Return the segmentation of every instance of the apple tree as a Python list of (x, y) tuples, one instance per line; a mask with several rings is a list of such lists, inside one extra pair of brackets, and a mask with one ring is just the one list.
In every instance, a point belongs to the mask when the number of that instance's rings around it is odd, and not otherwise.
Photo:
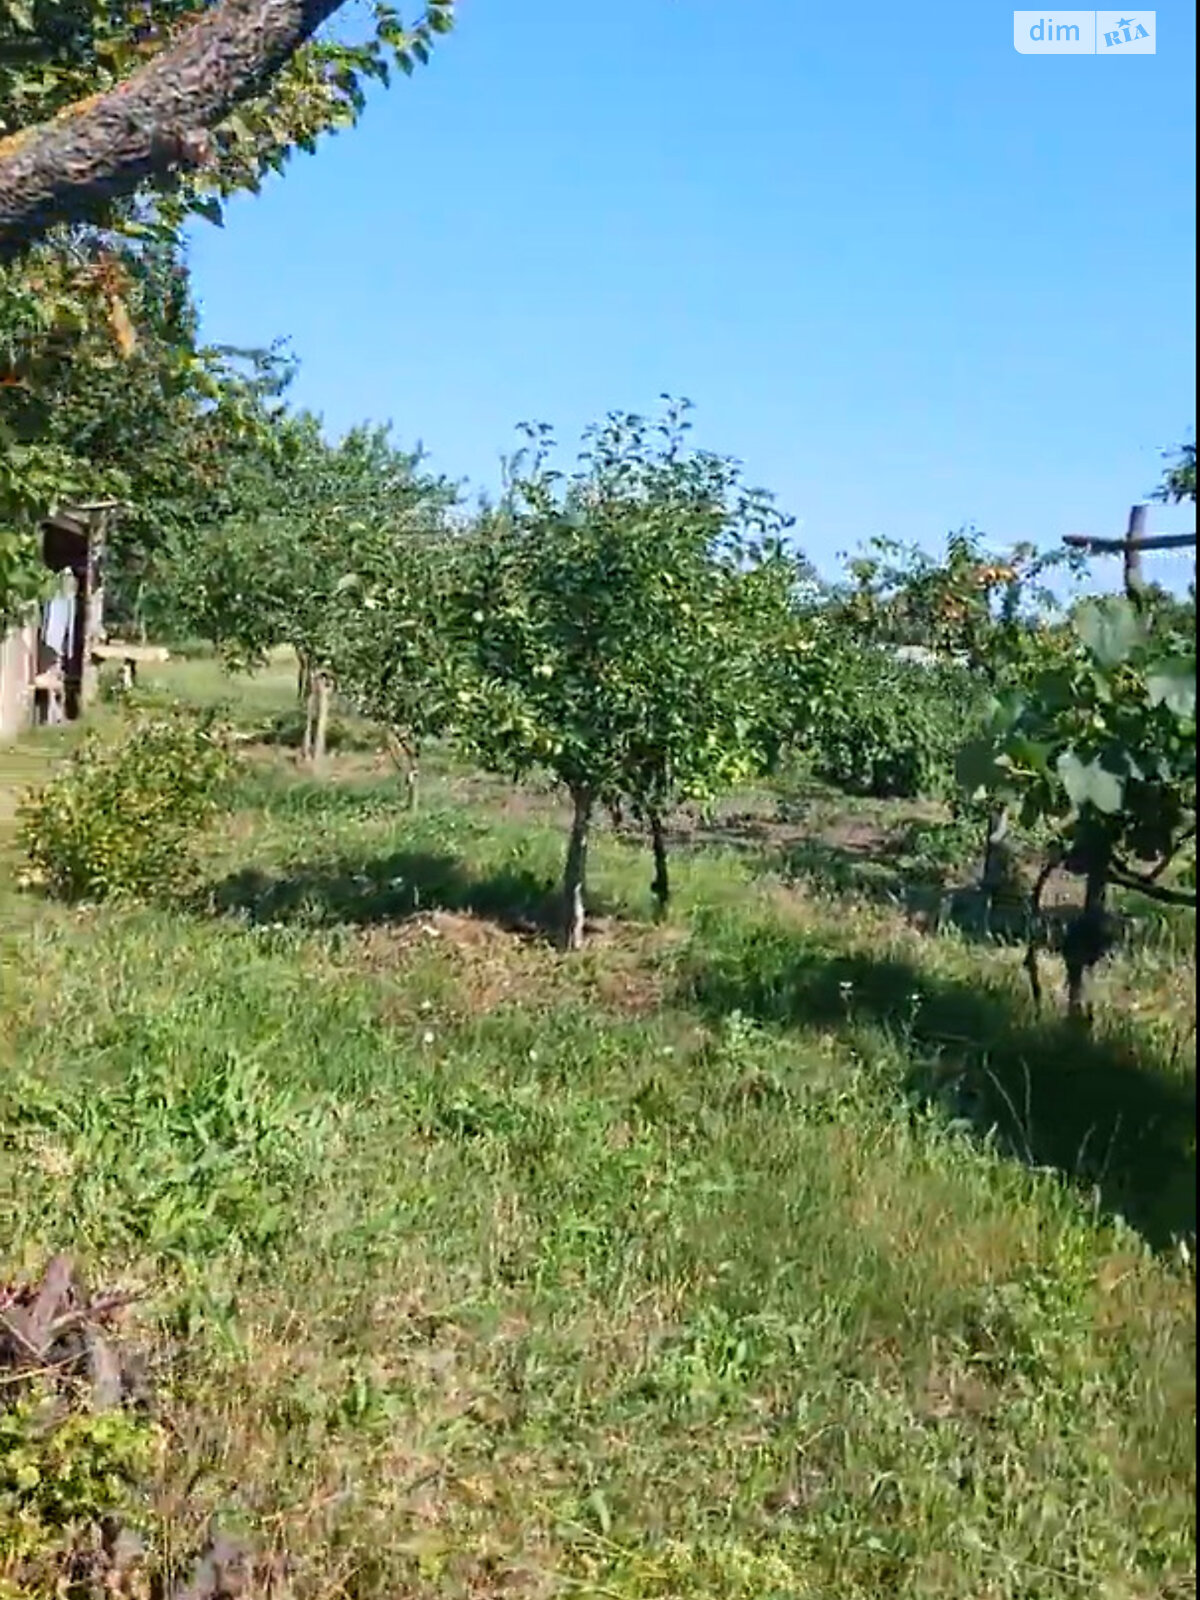
[(792, 622), (790, 604), (797, 563), (779, 543), (785, 524), (765, 494), (745, 488), (736, 462), (687, 448), (688, 405), (669, 403), (659, 422), (617, 413), (587, 432), (575, 471), (565, 477), (549, 468), (550, 432), (543, 426), (526, 428), (527, 448), (516, 458), (505, 503), (481, 522), (465, 565), (456, 621), (470, 655), (471, 681), (458, 693), (464, 742), (485, 765), (519, 776), (535, 767), (547, 768), (570, 795), (572, 817), (563, 881), (562, 942), (569, 949), (583, 943), (589, 835), (596, 807), (626, 801), (651, 830), (656, 867), (653, 891), (660, 908), (668, 898), (664, 821), (670, 808), (686, 800), (706, 801), (768, 762), (778, 726), (772, 651)]
[[(273, 451), (233, 478), (234, 508), (226, 518), (180, 541), (171, 574), (179, 623), (214, 643), (231, 666), (252, 671), (279, 645), (293, 649), (299, 664), (299, 691), (306, 708), (303, 755), (318, 764), (323, 757), (332, 694), (336, 688), (368, 714), (407, 731), (412, 725), (399, 700), (399, 682), (411, 683), (418, 668), (409, 646), (420, 605), (433, 604), (434, 537), (455, 494), (454, 487), (421, 471), (421, 454), (395, 448), (385, 428), (358, 427), (334, 445), (325, 440), (315, 417), (288, 416), (277, 422)], [(421, 627), (420, 638), (428, 640), (432, 627)]]

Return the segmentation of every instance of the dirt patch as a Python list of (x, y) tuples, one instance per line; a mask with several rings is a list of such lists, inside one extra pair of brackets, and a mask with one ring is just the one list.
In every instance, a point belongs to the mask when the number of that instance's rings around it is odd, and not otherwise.
[(545, 991), (554, 983), (555, 952), (548, 948), (539, 930), (520, 931), (471, 913), (436, 911), (400, 922), (361, 929), (350, 943), (349, 960), (356, 970), (387, 980), (423, 952), (434, 951), (453, 971), (452, 1013), (465, 1016), (493, 1009), (536, 991)]
[(811, 830), (781, 828), (776, 835), (781, 842), (796, 842), (806, 837), (816, 837), (828, 844), (842, 849), (852, 854), (868, 857), (881, 852), (895, 839), (898, 830), (893, 827), (886, 827), (866, 819), (847, 818), (820, 829), (814, 835)]
[(360, 962), (372, 970), (388, 970), (410, 950), (434, 943), (456, 953), (472, 956), (510, 954), (529, 946), (537, 931), (531, 926), (528, 932), (508, 927), (492, 919), (470, 912), (435, 910), (388, 923), (365, 927), (357, 931), (353, 943)]
[[(507, 953), (526, 944), (532, 935), (506, 928), (491, 920), (472, 913), (438, 910), (424, 916), (413, 918), (401, 929), (391, 931), (394, 943), (396, 934), (400, 934), (402, 943), (426, 939), (443, 940), (453, 950), (477, 954)], [(387, 930), (373, 929), (368, 933), (377, 936)]]
[[(581, 953), (564, 954), (551, 943), (542, 927), (514, 928), (473, 913), (438, 911), (397, 922), (360, 929), (332, 959), (333, 974), (352, 969), (387, 983), (425, 953), (433, 953), (451, 969), (449, 1001), (438, 1001), (438, 1011), (466, 1018), (511, 1003), (552, 1004), (566, 996), (589, 999), (613, 1014), (643, 1017), (667, 1005), (671, 986), (670, 951), (686, 939), (686, 929), (649, 927), (604, 917), (589, 919), (586, 946)], [(384, 1005), (388, 1019), (410, 1023), (420, 1020), (409, 997)]]
[(628, 1016), (643, 1017), (663, 1009), (668, 1003), (676, 981), (670, 954), (686, 942), (688, 935), (685, 929), (632, 927), (612, 919), (605, 919), (595, 935), (588, 931), (592, 949), (603, 949), (603, 959), (587, 981), (587, 990), (607, 1010)]

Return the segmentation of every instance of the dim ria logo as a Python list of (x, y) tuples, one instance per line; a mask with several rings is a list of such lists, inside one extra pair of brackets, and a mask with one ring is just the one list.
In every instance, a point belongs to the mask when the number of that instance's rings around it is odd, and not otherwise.
[(1156, 48), (1155, 12), (1073, 11), (1049, 13), (1038, 11), (1014, 11), (1014, 44), (1017, 51), (1024, 54), (1153, 55)]

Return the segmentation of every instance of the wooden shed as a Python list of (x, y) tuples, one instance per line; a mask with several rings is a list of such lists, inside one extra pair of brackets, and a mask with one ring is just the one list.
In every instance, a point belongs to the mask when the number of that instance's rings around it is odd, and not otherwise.
[(0, 639), (0, 740), (10, 740), (31, 727), (77, 719), (96, 694), (96, 650), (104, 638), (102, 568), (105, 539), (121, 504), (108, 500), (60, 507), (42, 523), (42, 552), (45, 565), (59, 579), (44, 603), (31, 605), (26, 615)]

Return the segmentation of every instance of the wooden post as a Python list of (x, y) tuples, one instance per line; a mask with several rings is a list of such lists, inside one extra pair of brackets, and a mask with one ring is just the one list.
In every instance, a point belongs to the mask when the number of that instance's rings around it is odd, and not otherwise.
[(1142, 543), (1145, 537), (1148, 507), (1144, 504), (1131, 506), (1123, 554), (1124, 562), (1124, 586), (1127, 597), (1136, 603), (1140, 603), (1144, 593), (1144, 581), (1142, 565)]
[[(1088, 535), (1073, 534), (1064, 536), (1064, 543), (1067, 547), (1084, 551), (1091, 555), (1124, 552), (1129, 542), (1127, 536), (1117, 539), (1101, 538)], [(1196, 533), (1190, 532), (1172, 535), (1150, 535), (1139, 539), (1138, 548), (1143, 553), (1196, 547)]]

